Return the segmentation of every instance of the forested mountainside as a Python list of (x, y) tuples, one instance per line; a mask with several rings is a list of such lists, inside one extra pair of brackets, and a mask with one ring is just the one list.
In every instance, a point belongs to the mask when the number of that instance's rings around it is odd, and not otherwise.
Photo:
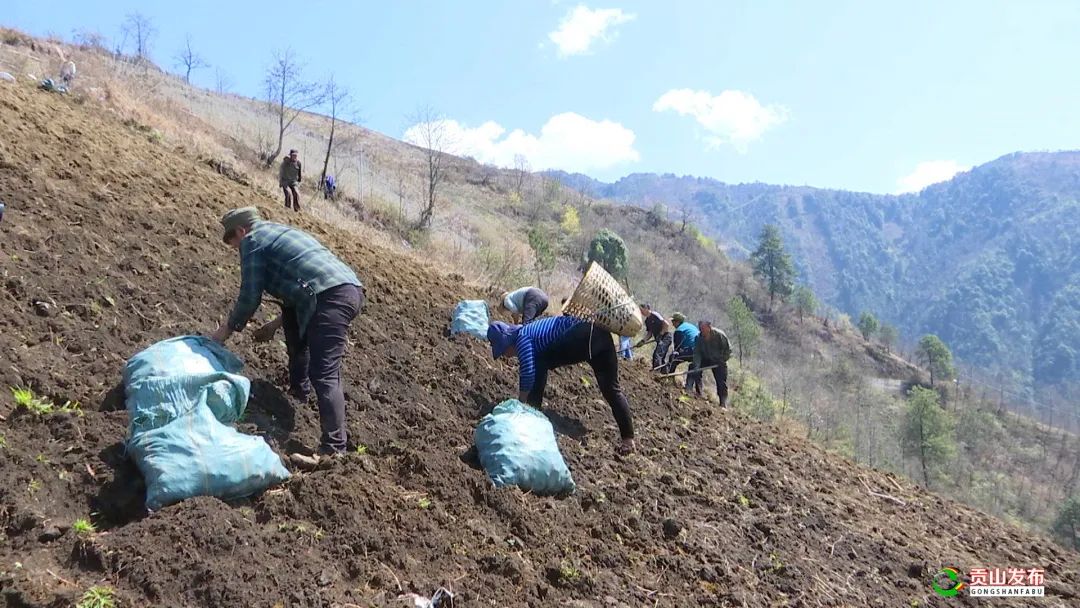
[(1030, 387), (1062, 386), (1080, 380), (1080, 152), (1017, 153), (994, 160), (916, 194), (880, 195), (813, 188), (756, 184), (729, 185), (711, 179), (635, 173), (609, 185), (580, 175), (558, 174), (563, 183), (597, 196), (639, 204), (664, 204), (674, 215), (688, 210), (707, 233), (717, 237), (735, 255), (753, 249), (763, 224), (778, 224), (802, 278), (823, 300), (852, 315), (868, 310), (898, 327), (909, 340), (925, 332), (940, 335), (963, 360), (997, 374), (1004, 381)]

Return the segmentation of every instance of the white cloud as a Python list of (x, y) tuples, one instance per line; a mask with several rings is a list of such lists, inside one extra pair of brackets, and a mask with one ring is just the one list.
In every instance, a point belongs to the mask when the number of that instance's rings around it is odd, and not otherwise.
[[(608, 168), (621, 163), (634, 162), (641, 158), (634, 147), (635, 133), (619, 123), (606, 120), (595, 121), (572, 112), (566, 112), (551, 117), (536, 136), (518, 128), (508, 133), (502, 126), (492, 121), (471, 128), (454, 120), (445, 119), (438, 122), (447, 142), (446, 151), (457, 155), (470, 156), (481, 162), (512, 168), (515, 155), (522, 155), (527, 158), (533, 170), (556, 169), (578, 172)], [(422, 146), (421, 125), (413, 125), (406, 130), (403, 140)]]
[(583, 5), (577, 5), (563, 18), (557, 30), (549, 33), (548, 38), (557, 46), (557, 54), (563, 58), (575, 55), (587, 54), (596, 40), (608, 42), (614, 39), (616, 35), (614, 27), (636, 19), (636, 14), (625, 13), (620, 9), (591, 9)]
[(897, 194), (920, 191), (929, 185), (949, 180), (958, 173), (968, 170), (971, 166), (963, 166), (953, 160), (935, 160), (919, 162), (911, 173), (897, 180)]
[(696, 91), (689, 89), (673, 89), (662, 95), (652, 106), (655, 112), (674, 111), (683, 116), (692, 116), (707, 132), (706, 141), (712, 148), (730, 144), (741, 153), (745, 153), (749, 143), (758, 140), (765, 131), (784, 123), (788, 119), (789, 111), (785, 106), (774, 104), (764, 106), (751, 94), (736, 90), (726, 90), (715, 96), (706, 91)]

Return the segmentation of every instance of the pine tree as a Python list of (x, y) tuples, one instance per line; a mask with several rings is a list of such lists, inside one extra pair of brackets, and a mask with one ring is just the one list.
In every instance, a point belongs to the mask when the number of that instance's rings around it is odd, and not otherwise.
[(785, 251), (779, 231), (776, 226), (768, 224), (762, 228), (759, 246), (751, 255), (751, 259), (755, 275), (762, 279), (765, 283), (770, 296), (770, 308), (778, 295), (783, 300), (791, 294), (794, 286), (794, 268), (789, 254)]
[(952, 417), (939, 404), (937, 391), (916, 386), (910, 393), (907, 403), (902, 438), (902, 445), (907, 452), (916, 456), (919, 461), (925, 486), (930, 487), (931, 472), (937, 473), (951, 458), (955, 450), (955, 442)]
[(857, 327), (864, 339), (868, 341), (878, 330), (879, 326), (879, 322), (872, 313), (865, 311), (861, 313), (857, 326)]
[(953, 377), (955, 372), (952, 363), (952, 354), (943, 341), (935, 335), (927, 334), (920, 339), (916, 353), (918, 359), (928, 370), (930, 374), (931, 386), (935, 386), (935, 380), (947, 380)]
[(590, 243), (589, 247), (585, 254), (583, 268), (587, 267), (590, 262), (595, 261), (617, 280), (621, 282), (625, 282), (628, 270), (626, 244), (619, 235), (608, 229), (601, 229)]
[(744, 363), (744, 358), (751, 356), (753, 350), (760, 338), (761, 329), (754, 315), (741, 296), (735, 295), (729, 302), (727, 308), (728, 315), (731, 322), (732, 332), (740, 365)]
[(802, 285), (795, 287), (793, 297), (796, 309), (798, 312), (800, 324), (803, 321), (804, 315), (813, 315), (819, 306), (819, 303), (811, 289), (806, 286)]

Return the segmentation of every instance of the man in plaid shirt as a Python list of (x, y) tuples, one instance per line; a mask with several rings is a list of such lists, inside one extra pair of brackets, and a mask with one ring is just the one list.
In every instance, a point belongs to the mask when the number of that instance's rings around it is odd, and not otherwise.
[[(280, 301), (283, 314), (254, 332), (255, 341), (269, 341), (280, 326), (284, 328), (289, 361), (290, 393), (305, 400), (313, 387), (317, 397), (322, 431), (319, 455), (342, 454), (346, 448), (345, 401), (340, 379), (340, 370), (350, 323), (359, 314), (364, 302), (363, 285), (352, 270), (310, 235), (294, 228), (262, 220), (256, 207), (231, 210), (222, 219), (225, 242), (241, 253), (241, 286), (238, 298), (228, 319), (210, 337), (222, 343), (234, 332), (242, 331), (260, 304), (264, 292)], [(318, 460), (292, 455), (301, 464), (315, 464)]]

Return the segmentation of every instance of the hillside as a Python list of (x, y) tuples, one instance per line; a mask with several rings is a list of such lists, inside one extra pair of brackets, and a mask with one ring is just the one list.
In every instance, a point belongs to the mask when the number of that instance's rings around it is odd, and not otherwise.
[(579, 175), (555, 174), (563, 183), (598, 196), (629, 203), (689, 208), (704, 231), (722, 240), (730, 252), (744, 256), (755, 247), (761, 227), (768, 222), (779, 226), (803, 278), (825, 301), (854, 316), (868, 310), (898, 326), (911, 340), (923, 333), (936, 333), (965, 361), (990, 371), (998, 382), (1030, 389), (1063, 386), (1080, 381), (1080, 310), (1077, 306), (1080, 281), (1080, 213), (1080, 151), (1008, 155), (913, 195), (885, 196), (810, 188), (752, 184), (730, 185), (708, 179), (636, 173), (609, 185)]
[[(305, 214), (346, 229), (352, 238), (379, 245), (403, 259), (415, 259), (443, 273), (458, 275), (492, 292), (537, 281), (559, 300), (575, 285), (582, 253), (592, 235), (604, 227), (621, 234), (628, 247), (628, 283), (634, 295), (668, 313), (679, 309), (693, 318), (712, 318), (732, 332), (727, 309), (733, 298), (749, 306), (761, 335), (732, 366), (732, 403), (737, 411), (759, 420), (775, 422), (788, 433), (807, 438), (850, 459), (927, 483), (916, 456), (905, 444), (908, 387), (927, 380), (925, 374), (886, 347), (863, 339), (842, 316), (802, 317), (786, 307), (773, 308), (745, 263), (724, 256), (719, 243), (703, 235), (692, 223), (670, 222), (654, 209), (619, 206), (582, 195), (545, 176), (482, 165), (470, 159), (444, 155), (445, 171), (431, 230), (415, 230), (427, 174), (423, 150), (359, 126), (340, 122), (329, 168), (340, 177), (342, 199), (324, 202), (310, 184), (313, 154), (325, 145), (329, 117), (301, 112), (285, 143), (302, 151), (309, 178), (302, 187)], [(135, 136), (177, 153), (275, 202), (280, 200), (275, 171), (259, 161), (275, 123), (264, 102), (195, 88), (151, 64), (105, 51), (102, 47), (40, 40), (0, 27), (0, 66), (19, 74), (54, 73), (64, 55), (81, 66), (71, 102), (120, 121)], [(930, 469), (932, 488), (984, 511), (1040, 532), (1050, 530), (1077, 491), (1080, 444), (1071, 421), (1051, 418), (1064, 432), (1007, 412), (1018, 408), (1002, 392), (971, 383), (967, 381), (943, 392), (952, 428), (952, 456)], [(541, 266), (530, 242), (533, 231), (541, 235), (555, 265)], [(122, 170), (139, 161), (124, 157), (111, 164)], [(1079, 541), (1057, 533), (1067, 546)], [(110, 180), (99, 197), (111, 193)]]
[[(0, 86), (0, 196), (10, 204), (0, 228), (5, 316), (0, 316), (1, 383), (32, 388), (55, 401), (78, 400), (85, 415), (59, 413), (38, 417), (16, 410), (7, 391), (2, 403), (0, 593), (11, 606), (66, 606), (93, 584), (113, 586), (122, 606), (310, 606), (391, 605), (402, 590), (429, 593), (440, 585), (452, 587), (464, 605), (852, 605), (889, 606), (934, 605), (927, 576), (941, 566), (1045, 566), (1048, 598), (1025, 605), (1069, 606), (1078, 600), (1080, 556), (1034, 535), (732, 413), (683, 401), (635, 367), (627, 368), (626, 381), (641, 431), (641, 455), (613, 459), (611, 416), (575, 370), (555, 374), (549, 401), (564, 452), (581, 490), (568, 500), (549, 500), (491, 488), (484, 475), (463, 461), (478, 416), (513, 390), (513, 367), (491, 362), (481, 343), (445, 337), (447, 313), (457, 300), (484, 292), (409, 256), (317, 219), (283, 214), (275, 201), (93, 107), (22, 84)], [(139, 476), (121, 454), (127, 419), (114, 390), (125, 358), (160, 338), (213, 328), (237, 287), (236, 256), (219, 242), (217, 219), (227, 208), (253, 203), (316, 234), (360, 272), (370, 302), (353, 328), (346, 372), (350, 388), (350, 433), (368, 451), (247, 501), (194, 500), (143, 515)], [(257, 387), (243, 429), (262, 434), (282, 452), (313, 443), (319, 430), (314, 414), (281, 394), (282, 345), (253, 345), (243, 338), (235, 345)], [(93, 517), (101, 530), (83, 541), (67, 528), (77, 517)]]

